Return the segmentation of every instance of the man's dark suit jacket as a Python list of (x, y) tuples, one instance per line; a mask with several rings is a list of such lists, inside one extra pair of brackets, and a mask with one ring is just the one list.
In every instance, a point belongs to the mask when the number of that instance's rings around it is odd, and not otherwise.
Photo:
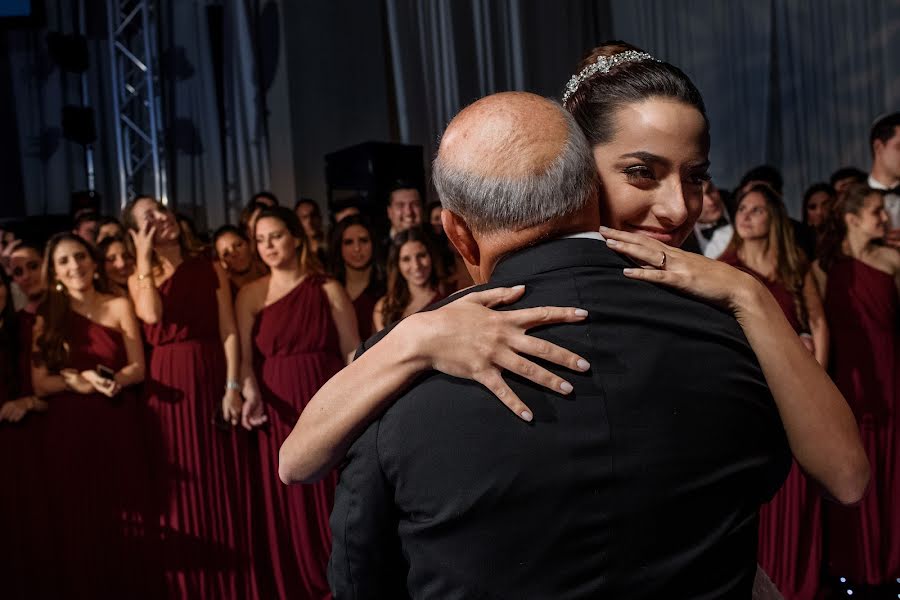
[(757, 509), (779, 489), (791, 462), (784, 431), (757, 361), (737, 322), (729, 314), (661, 287), (623, 277), (627, 261), (594, 239), (560, 239), (523, 250), (500, 261), (487, 287), (526, 284), (525, 297), (510, 308), (548, 305), (582, 307), (590, 312), (587, 323), (548, 326), (534, 333), (584, 356), (593, 365), (587, 374), (557, 371), (574, 384), (574, 393), (564, 397), (509, 375), (513, 388), (534, 412), (533, 424), (521, 421), (479, 384), (433, 373), (422, 378), (358, 439), (351, 449), (338, 486), (331, 522), (334, 543), (329, 576), (336, 598), (534, 599), (597, 598), (749, 598), (756, 567)]

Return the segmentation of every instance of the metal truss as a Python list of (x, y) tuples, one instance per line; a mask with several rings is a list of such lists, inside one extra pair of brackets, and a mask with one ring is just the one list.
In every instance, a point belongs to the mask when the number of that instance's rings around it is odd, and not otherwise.
[(111, 86), (113, 101), (114, 130), (116, 138), (120, 201), (122, 205), (139, 193), (151, 193), (167, 205), (165, 162), (158, 81), (156, 80), (158, 65), (156, 18), (158, 13), (155, 0), (106, 0), (109, 48), (111, 60)]

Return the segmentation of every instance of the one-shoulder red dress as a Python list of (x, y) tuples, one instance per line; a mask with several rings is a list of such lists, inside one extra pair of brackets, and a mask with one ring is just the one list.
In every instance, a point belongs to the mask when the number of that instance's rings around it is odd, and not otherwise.
[(256, 596), (254, 578), (252, 574), (246, 510), (246, 464), (249, 438), (243, 430), (219, 429), (213, 425), (214, 415), (220, 410), (226, 379), (225, 357), (219, 331), (218, 307), (216, 294), (219, 283), (212, 262), (203, 255), (185, 260), (159, 288), (163, 306), (161, 322), (144, 326), (146, 341), (151, 347), (145, 390), (148, 405), (156, 419), (150, 428), (149, 445), (162, 453), (150, 462), (158, 467), (155, 477), (156, 486), (164, 495), (161, 519), (162, 557), (170, 598), (242, 599)]
[(344, 366), (337, 332), (323, 287), (324, 278), (310, 275), (285, 296), (263, 309), (257, 316), (252, 330), (254, 370), (266, 407), (270, 426), (260, 432), (262, 486), (266, 524), (264, 540), (260, 541), (272, 557), (277, 598), (330, 599), (326, 575), (331, 546), (329, 522), (337, 476), (333, 473), (315, 484), (286, 486), (278, 478), (278, 451), (309, 400), (327, 380)]
[(872, 584), (893, 583), (900, 575), (900, 487), (898, 433), (898, 385), (900, 381), (900, 347), (898, 343), (898, 295), (892, 276), (853, 258), (845, 258), (837, 261), (828, 271), (825, 305), (831, 333), (832, 368), (834, 381), (847, 400), (856, 417), (871, 469), (869, 489), (861, 503), (852, 507), (828, 506), (827, 521), (829, 529), (828, 559), (832, 575), (846, 577), (853, 583)]
[[(822, 515), (820, 495), (794, 461), (790, 471), (782, 487), (771, 500), (760, 508), (758, 562), (787, 600), (813, 600), (819, 591), (823, 550)], [(719, 259), (754, 276), (766, 286), (778, 303), (790, 324), (799, 335), (803, 331), (793, 294), (783, 283), (769, 279), (745, 265), (734, 253), (728, 253)]]
[[(148, 466), (142, 439), (143, 427), (138, 395), (134, 389), (125, 388), (113, 399), (99, 393), (82, 394), (68, 391), (47, 397), (45, 461), (52, 546), (46, 551), (54, 564), (44, 576), (54, 581), (58, 598), (158, 598), (159, 581), (154, 579), (153, 554), (146, 538), (148, 514)], [(122, 334), (72, 311), (68, 321), (67, 339), (69, 354), (65, 367), (82, 371), (104, 366), (116, 371), (128, 363)]]

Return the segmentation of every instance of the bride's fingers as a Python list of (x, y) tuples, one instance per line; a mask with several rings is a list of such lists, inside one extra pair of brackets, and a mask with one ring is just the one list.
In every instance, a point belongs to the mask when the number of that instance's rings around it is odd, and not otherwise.
[(516, 353), (537, 357), (577, 372), (587, 371), (590, 367), (589, 362), (577, 354), (545, 340), (525, 334), (510, 339), (510, 346)]
[(459, 300), (477, 303), (489, 308), (504, 304), (508, 304), (517, 300), (521, 297), (524, 292), (524, 285), (516, 285), (518, 286), (496, 288), (468, 294)]
[(474, 378), (477, 382), (484, 386), (515, 414), (525, 421), (530, 422), (534, 416), (528, 408), (518, 397), (503, 379), (499, 371), (494, 369), (478, 373)]
[(652, 269), (634, 268), (627, 268), (623, 270), (624, 275), (629, 278), (665, 284), (678, 288), (682, 287), (682, 281), (679, 274), (672, 271)]
[(638, 261), (646, 264), (646, 268), (661, 268), (664, 264), (664, 259), (668, 257), (665, 251), (657, 248), (650, 248), (634, 243), (621, 241), (609, 238), (606, 244), (615, 251), (630, 257)]
[(601, 227), (600, 232), (607, 240), (612, 239), (623, 242), (626, 242), (645, 247), (664, 249), (671, 247), (658, 240), (654, 239), (642, 234), (627, 232), (605, 227)]
[(533, 362), (527, 358), (519, 355), (512, 351), (504, 352), (501, 358), (496, 361), (497, 366), (505, 370), (520, 376), (557, 393), (567, 394), (571, 392), (573, 388), (569, 382)]
[(504, 319), (526, 330), (543, 325), (583, 321), (588, 315), (587, 310), (571, 307), (551, 307), (545, 306), (502, 312)]

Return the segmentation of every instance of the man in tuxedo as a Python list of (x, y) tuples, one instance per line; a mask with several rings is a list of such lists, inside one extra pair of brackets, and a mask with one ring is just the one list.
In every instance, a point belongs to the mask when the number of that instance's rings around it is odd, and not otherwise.
[(518, 419), (480, 385), (437, 373), (424, 376), (356, 440), (341, 476), (332, 513), (333, 549), (329, 576), (335, 598), (699, 598), (750, 597), (756, 566), (757, 510), (780, 487), (791, 461), (781, 422), (754, 354), (736, 321), (724, 312), (659, 286), (624, 278), (622, 269), (632, 264), (607, 248), (599, 234), (597, 176), (590, 147), (571, 116), (556, 103), (530, 94), (506, 93), (485, 97), (462, 111), (446, 129), (434, 168), (435, 183), (444, 205), (443, 224), (481, 289), (525, 284), (525, 297), (508, 308), (554, 305), (587, 308), (587, 323), (552, 325), (532, 333), (588, 358), (590, 371), (563, 375), (575, 388), (569, 395), (557, 394), (510, 375), (511, 386), (534, 413), (531, 424)]
[(900, 248), (900, 111), (878, 117), (870, 130), (870, 146), (873, 158), (872, 169), (867, 181), (868, 185), (873, 188), (884, 191), (884, 200), (885, 208), (890, 218), (886, 240), (889, 245)]

